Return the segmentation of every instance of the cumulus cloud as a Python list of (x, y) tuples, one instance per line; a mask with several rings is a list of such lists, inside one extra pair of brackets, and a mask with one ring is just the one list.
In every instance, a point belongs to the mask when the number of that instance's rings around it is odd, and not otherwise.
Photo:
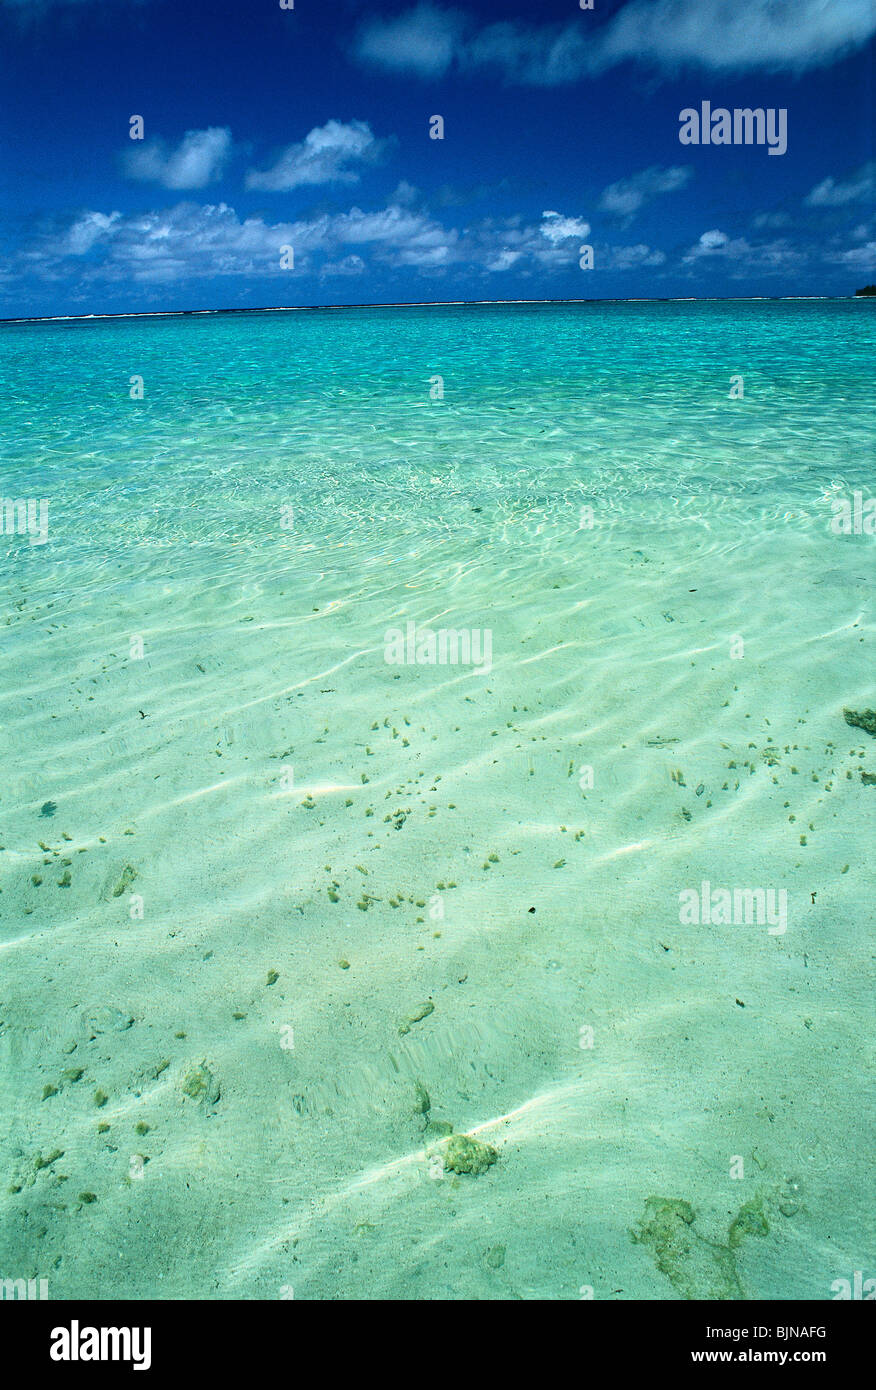
[(806, 205), (832, 207), (843, 206), (855, 202), (873, 202), (876, 195), (876, 161), (870, 161), (843, 181), (838, 181), (831, 177), (826, 178), (812, 189), (805, 199)]
[(494, 69), (510, 83), (537, 86), (554, 86), (577, 80), (592, 69), (596, 51), (593, 41), (577, 23), (565, 26), (532, 24), (513, 21), (504, 21), (489, 26), (474, 34), (467, 43), (459, 47), (457, 56), (462, 70)]
[(697, 245), (693, 250), (692, 254), (703, 255), (715, 252), (723, 252), (729, 244), (729, 237), (720, 230), (714, 229), (702, 234)]
[(618, 270), (626, 270), (644, 267), (655, 267), (664, 265), (667, 259), (665, 253), (641, 243), (633, 246), (611, 248), (608, 252), (606, 268)]
[(783, 228), (789, 226), (792, 220), (789, 214), (781, 211), (777, 212), (761, 213), (754, 216), (752, 220), (752, 226), (758, 230)]
[(392, 197), (391, 201), (396, 204), (406, 206), (412, 205), (417, 202), (420, 196), (418, 189), (406, 180), (401, 180), (398, 185)]
[(115, 225), (122, 216), (117, 211), (107, 215), (96, 212), (87, 212), (75, 221), (68, 231), (64, 246), (68, 255), (85, 255), (99, 242), (110, 235)]
[(440, 77), (447, 71), (460, 44), (464, 31), (468, 26), (466, 19), (456, 11), (439, 8), (431, 3), (421, 3), (414, 9), (391, 19), (373, 18), (361, 27), (354, 48), (356, 55), (363, 61), (391, 71), (414, 73), (424, 78)]
[(176, 148), (168, 147), (162, 139), (156, 139), (142, 143), (134, 141), (124, 155), (123, 164), (128, 176), (137, 180), (158, 182), (168, 189), (183, 190), (202, 188), (221, 177), (232, 150), (231, 131), (225, 127), (212, 127), (207, 129), (187, 131)]
[(367, 268), (365, 261), (359, 255), (351, 254), (336, 262), (326, 262), (321, 268), (320, 272), (323, 277), (346, 276), (358, 276), (366, 272)]
[(581, 219), (565, 217), (555, 211), (547, 211), (543, 213), (543, 220), (540, 234), (555, 246), (572, 238), (579, 239), (588, 236), (590, 231), (590, 225)]
[[(303, 280), (365, 280), (410, 270), (426, 279), (444, 276), (453, 270), (490, 278), (510, 273), (522, 278), (577, 272), (581, 243), (590, 236), (589, 222), (576, 214), (554, 209), (529, 219), (521, 215), (485, 218), (459, 227), (447, 226), (423, 206), (394, 200), (375, 210), (358, 208), (272, 223), (261, 216), (243, 217), (225, 203), (202, 206), (185, 201), (167, 209), (135, 214), (90, 210), (44, 231), (7, 266), (11, 272), (33, 274), (52, 284), (73, 280), (81, 292), (97, 282), (151, 286), (230, 276), (246, 277), (249, 282), (281, 276), (283, 247), (294, 249), (294, 269), (286, 272), (290, 284)], [(785, 237), (760, 241), (711, 227), (689, 249), (673, 257), (676, 269), (692, 277), (718, 269), (721, 276), (742, 283), (751, 275), (796, 274), (808, 266), (830, 265), (856, 275), (872, 273), (875, 248), (871, 229), (862, 224), (851, 237), (825, 245), (819, 236), (795, 244)], [(612, 274), (665, 273), (670, 261), (664, 251), (643, 242), (625, 245), (594, 244), (596, 270)]]
[(842, 251), (834, 250), (825, 253), (825, 259), (831, 262), (848, 268), (857, 272), (864, 271), (868, 272), (876, 269), (876, 241), (871, 240), (864, 245)]
[(575, 266), (580, 240), (590, 230), (585, 220), (553, 211), (530, 223), (519, 216), (500, 220), (488, 219), (460, 229), (445, 226), (428, 212), (395, 201), (373, 212), (354, 207), (349, 211), (272, 224), (260, 216), (242, 218), (226, 203), (204, 206), (185, 201), (169, 209), (138, 214), (83, 212), (60, 234), (48, 235), (24, 255), (28, 267), (47, 278), (60, 274), (56, 246), (77, 264), (76, 277), (82, 284), (98, 279), (148, 284), (227, 275), (278, 276), (283, 246), (294, 250), (295, 275), (354, 276), (376, 271), (411, 268), (425, 275), (441, 274), (454, 265), (485, 273), (520, 266), (552, 272)]
[(865, 44), (876, 31), (876, 11), (864, 0), (745, 0), (663, 0), (637, 0), (623, 8), (606, 28), (599, 57), (603, 66), (640, 56), (669, 70), (686, 65), (724, 71), (761, 69), (801, 71), (831, 63), (851, 50)]
[(637, 62), (670, 74), (684, 68), (721, 72), (764, 70), (800, 72), (834, 62), (867, 42), (876, 31), (876, 10), (863, 0), (748, 0), (741, 6), (737, 0), (633, 0), (600, 25), (589, 15), (564, 23), (539, 24), (512, 20), (480, 26), (474, 16), (426, 2), (389, 20), (375, 19), (364, 24), (354, 44), (354, 54), (362, 61), (391, 71), (412, 73), (428, 79), (443, 76), (454, 64), (462, 71), (492, 70), (509, 83), (549, 87), (579, 80), (625, 62)]
[(288, 146), (280, 155), (272, 167), (264, 171), (250, 170), (246, 177), (246, 188), (270, 191), (288, 191), (300, 186), (334, 183), (356, 183), (360, 177), (360, 170), (353, 166), (373, 164), (382, 156), (389, 142), (376, 139), (367, 123), (357, 120), (347, 124), (331, 119), (324, 126), (312, 129), (302, 142)]
[(731, 238), (723, 231), (712, 229), (702, 234), (697, 243), (683, 255), (683, 263), (690, 266), (705, 260), (719, 258), (728, 263), (738, 263), (733, 278), (742, 278), (749, 272), (776, 273), (799, 269), (809, 258), (807, 250), (781, 238), (770, 242), (752, 243), (746, 237)]
[(567, 269), (577, 264), (581, 239), (589, 235), (590, 227), (585, 220), (552, 210), (543, 212), (540, 223), (527, 223), (519, 216), (502, 219), (488, 218), (469, 226), (463, 235), (461, 245), (462, 253), (476, 265), (491, 273), (507, 271), (515, 267), (551, 271)]
[(660, 195), (680, 189), (690, 181), (694, 170), (689, 166), (675, 166), (667, 168), (653, 166), (606, 187), (601, 196), (599, 206), (602, 210), (622, 216), (632, 216), (645, 204)]
[(501, 272), (513, 268), (521, 259), (524, 253), (519, 250), (504, 249), (487, 258), (486, 269), (491, 272)]

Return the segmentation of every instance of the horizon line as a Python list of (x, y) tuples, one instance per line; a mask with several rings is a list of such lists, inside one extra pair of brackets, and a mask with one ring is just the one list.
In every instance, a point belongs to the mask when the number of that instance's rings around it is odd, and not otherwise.
[(854, 292), (846, 295), (650, 296), (618, 296), (554, 299), (506, 299), (435, 301), (409, 301), (335, 304), (258, 306), (142, 311), (126, 311), (98, 314), (23, 316), (0, 317), (0, 324), (75, 322), (100, 321), (133, 318), (203, 316), (266, 313), (327, 312), (355, 309), (383, 309), (446, 307), (458, 308), (471, 307), (537, 305), (568, 305), (614, 303), (674, 303), (814, 301), (866, 299), (872, 297)]

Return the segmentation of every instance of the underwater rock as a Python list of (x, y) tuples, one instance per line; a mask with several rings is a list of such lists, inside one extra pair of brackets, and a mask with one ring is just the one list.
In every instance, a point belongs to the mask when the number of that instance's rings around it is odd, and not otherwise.
[(30, 1160), (23, 1160), (13, 1173), (11, 1182), (7, 1189), (10, 1194), (19, 1194), (25, 1187), (29, 1188), (34, 1186), (40, 1173), (52, 1167), (58, 1160), (64, 1156), (64, 1150), (55, 1147), (45, 1158), (39, 1152)]
[(34, 1171), (40, 1171), (49, 1167), (59, 1159), (64, 1156), (64, 1150), (56, 1148), (49, 1153), (44, 1159), (39, 1153), (34, 1160)]
[(92, 1041), (98, 1036), (107, 1031), (124, 1032), (132, 1027), (135, 1021), (132, 1015), (111, 1006), (102, 1006), (92, 1011), (82, 1014), (82, 1024), (87, 1040)]
[(441, 1139), (453, 1135), (453, 1126), (450, 1122), (441, 1120), (430, 1120), (425, 1127), (424, 1134), (427, 1139)]
[(802, 1203), (802, 1185), (798, 1178), (790, 1177), (785, 1183), (778, 1193), (776, 1199), (779, 1212), (786, 1218), (790, 1218), (794, 1216), (800, 1211)]
[(453, 1134), (441, 1144), (444, 1169), (458, 1174), (476, 1176), (482, 1173), (497, 1161), (499, 1155), (495, 1148), (471, 1136), (462, 1134)]
[(126, 890), (134, 881), (138, 876), (138, 871), (132, 866), (126, 865), (123, 870), (118, 882), (113, 890), (112, 897), (119, 897), (123, 895)]
[(703, 1237), (695, 1229), (695, 1214), (690, 1204), (683, 1200), (651, 1196), (645, 1202), (645, 1212), (638, 1225), (631, 1233), (634, 1242), (645, 1245), (651, 1253), (658, 1268), (682, 1297), (689, 1300), (735, 1300), (745, 1298), (737, 1274), (734, 1255), (729, 1247), (714, 1243)]
[(184, 1095), (208, 1108), (217, 1104), (221, 1096), (221, 1092), (219, 1084), (206, 1062), (202, 1060), (199, 1064), (189, 1069), (182, 1080), (181, 1087)]
[(764, 1236), (768, 1234), (770, 1229), (765, 1215), (762, 1196), (756, 1196), (741, 1206), (735, 1218), (731, 1221), (728, 1231), (728, 1245), (730, 1249), (737, 1249), (745, 1236), (751, 1235)]
[(845, 722), (849, 725), (863, 730), (872, 736), (876, 737), (876, 711), (870, 709), (858, 712), (845, 708), (843, 712)]
[(398, 1029), (399, 1035), (404, 1035), (410, 1032), (411, 1026), (415, 1023), (421, 1021), (433, 1013), (435, 1007), (433, 1001), (429, 1000), (419, 1005), (405, 1018), (400, 1023)]

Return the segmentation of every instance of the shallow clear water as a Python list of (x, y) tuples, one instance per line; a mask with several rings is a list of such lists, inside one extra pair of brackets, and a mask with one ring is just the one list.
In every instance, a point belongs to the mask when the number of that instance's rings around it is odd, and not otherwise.
[[(872, 1031), (872, 847), (876, 742), (842, 714), (876, 707), (872, 638), (873, 534), (832, 530), (835, 499), (873, 498), (873, 304), (845, 301), (385, 309), (0, 326), (2, 496), (49, 500), (48, 540), (3, 533), (2, 848), (0, 855), (0, 1274), (50, 1278), (51, 1297), (337, 1298), (832, 1298), (831, 1282), (869, 1268), (867, 1047)], [(787, 894), (785, 921), (681, 921), (680, 894), (703, 885)], [(406, 625), (489, 637), (490, 663), (386, 661), (386, 632)], [(490, 1149), (447, 1148), (448, 1127)]]

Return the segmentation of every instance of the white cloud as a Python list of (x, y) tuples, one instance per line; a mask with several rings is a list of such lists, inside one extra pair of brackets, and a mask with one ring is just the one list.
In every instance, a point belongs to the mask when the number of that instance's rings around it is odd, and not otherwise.
[(96, 280), (152, 284), (230, 275), (262, 277), (281, 275), (281, 247), (294, 248), (294, 275), (356, 275), (405, 268), (436, 276), (456, 264), (475, 272), (497, 272), (516, 266), (548, 272), (567, 270), (577, 263), (579, 242), (590, 230), (585, 220), (553, 211), (528, 224), (519, 216), (501, 220), (488, 219), (460, 229), (445, 226), (429, 213), (395, 202), (373, 212), (354, 207), (347, 212), (321, 215), (303, 220), (269, 223), (262, 217), (242, 218), (226, 203), (202, 206), (186, 201), (168, 209), (138, 214), (84, 212), (60, 236), (48, 233), (22, 255), (20, 264), (49, 280), (74, 271), (80, 285)]
[(455, 231), (446, 229), (424, 214), (391, 204), (386, 208), (376, 212), (366, 213), (355, 207), (348, 213), (334, 215), (330, 222), (332, 236), (344, 243), (373, 243), (401, 246), (408, 250), (419, 245), (431, 253), (436, 246), (457, 235)]
[(876, 31), (876, 8), (863, 0), (723, 0), (633, 0), (598, 26), (591, 15), (582, 15), (567, 23), (544, 24), (504, 21), (479, 27), (475, 16), (425, 3), (390, 20), (372, 20), (361, 30), (353, 51), (365, 63), (429, 78), (443, 76), (454, 62), (463, 71), (495, 70), (506, 82), (548, 87), (573, 82), (625, 62), (636, 62), (671, 74), (684, 67), (717, 72), (766, 70), (799, 72), (829, 64), (866, 43)]
[(542, 214), (543, 218), (541, 233), (551, 244), (555, 246), (571, 238), (579, 239), (588, 236), (590, 231), (590, 224), (581, 219), (565, 217), (554, 211), (547, 211)]
[(405, 206), (409, 206), (417, 202), (420, 196), (418, 189), (405, 180), (401, 180), (398, 185), (392, 197), (391, 201), (396, 204)]
[(608, 253), (606, 269), (625, 270), (643, 267), (657, 267), (665, 264), (667, 258), (663, 252), (643, 244), (639, 244), (632, 246), (611, 248)]
[(876, 161), (869, 161), (842, 183), (829, 176), (811, 190), (804, 201), (810, 206), (843, 206), (853, 202), (865, 201), (872, 203), (876, 194)]
[(366, 272), (367, 268), (366, 264), (360, 256), (351, 254), (336, 262), (326, 262), (321, 268), (320, 274), (325, 277), (338, 276), (357, 276)]
[[(79, 217), (61, 242), (65, 255), (79, 257), (94, 251), (87, 273), (93, 278), (150, 282), (228, 275), (271, 276), (281, 273), (281, 247), (293, 247), (296, 271), (354, 275), (365, 268), (365, 262), (349, 247), (368, 247), (380, 265), (434, 266), (451, 259), (459, 235), (422, 215), (394, 205), (373, 214), (354, 208), (346, 213), (272, 224), (259, 217), (241, 218), (228, 204), (203, 205), (183, 202), (170, 209), (126, 216), (88, 212)], [(42, 246), (46, 274), (53, 273), (52, 254), (55, 238), (46, 238)], [(38, 266), (36, 250), (27, 254), (32, 265)]]
[(870, 241), (865, 245), (842, 251), (831, 252), (825, 253), (825, 259), (833, 263), (848, 267), (856, 271), (871, 271), (876, 269), (876, 241)]
[(313, 128), (302, 142), (288, 146), (281, 154), (272, 168), (264, 171), (250, 170), (246, 177), (246, 188), (271, 191), (288, 191), (300, 186), (334, 183), (356, 183), (361, 173), (351, 165), (372, 164), (380, 158), (388, 142), (376, 139), (367, 123), (355, 120), (347, 124), (331, 119), (323, 127)]
[(744, 0), (655, 0), (636, 0), (623, 8), (607, 26), (599, 57), (600, 66), (641, 57), (669, 70), (685, 65), (723, 71), (767, 69), (801, 71), (833, 62), (849, 50), (864, 45), (876, 31), (876, 12), (867, 0)]
[(682, 262), (689, 265), (712, 258), (720, 258), (729, 263), (737, 263), (736, 279), (753, 272), (775, 273), (797, 270), (810, 258), (806, 250), (780, 238), (771, 242), (751, 243), (745, 237), (731, 238), (724, 232), (714, 229), (702, 234), (697, 244), (688, 250)]
[(83, 255), (88, 253), (96, 243), (110, 234), (122, 215), (117, 211), (107, 215), (96, 212), (88, 212), (81, 216), (69, 229), (65, 245), (66, 253), (73, 255)]
[(789, 226), (792, 220), (789, 214), (784, 212), (769, 212), (755, 215), (752, 219), (752, 226), (758, 229), (777, 229)]
[(700, 255), (725, 250), (729, 243), (729, 239), (727, 235), (719, 230), (715, 229), (702, 233), (697, 246), (692, 252)]
[(367, 21), (359, 31), (354, 48), (356, 55), (364, 61), (391, 71), (412, 72), (424, 78), (441, 77), (450, 66), (462, 36), (464, 25), (463, 17), (454, 11), (441, 9), (429, 3), (421, 3), (415, 9), (388, 20), (377, 18)]
[(694, 172), (690, 166), (675, 166), (667, 168), (653, 166), (606, 187), (600, 198), (599, 207), (603, 210), (623, 216), (632, 216), (645, 204), (660, 195), (680, 189), (688, 183)]
[(486, 263), (486, 269), (491, 272), (501, 272), (512, 268), (523, 257), (523, 252), (505, 249), (490, 257)]
[(202, 188), (221, 177), (232, 150), (231, 131), (227, 128), (212, 127), (207, 129), (187, 131), (176, 149), (168, 149), (164, 141), (157, 139), (143, 143), (133, 142), (132, 147), (125, 152), (123, 163), (128, 176), (137, 180), (158, 182), (168, 189), (182, 190)]
[(491, 25), (474, 35), (468, 43), (460, 46), (457, 55), (462, 68), (468, 70), (488, 68), (497, 69), (507, 81), (523, 85), (550, 86), (576, 81), (591, 68), (591, 57), (596, 51), (592, 40), (578, 22), (564, 26), (551, 25), (541, 26), (508, 20)]
[[(34, 274), (48, 284), (71, 284), (84, 294), (96, 283), (154, 286), (238, 275), (253, 283), (282, 276), (281, 248), (294, 248), (294, 270), (287, 271), (290, 303), (299, 293), (297, 285), (336, 278), (382, 283), (397, 272), (411, 272), (429, 280), (452, 272), (489, 277), (511, 273), (520, 278), (576, 273), (582, 243), (591, 239), (591, 227), (583, 217), (554, 208), (530, 219), (520, 215), (486, 218), (458, 226), (446, 225), (420, 203), (412, 205), (403, 186), (402, 197), (374, 210), (354, 206), (345, 211), (272, 222), (261, 216), (244, 217), (224, 203), (203, 206), (190, 202), (138, 214), (90, 210), (44, 231), (6, 265), (9, 274)], [(876, 250), (872, 228), (863, 223), (825, 247), (822, 237), (793, 242), (783, 235), (767, 240), (731, 235), (716, 226), (703, 232), (693, 246), (671, 257), (677, 271), (692, 276), (718, 269), (722, 278), (744, 283), (752, 275), (795, 274), (820, 267), (872, 277)], [(647, 244), (617, 245), (595, 242), (595, 269), (612, 274), (664, 274), (670, 263), (665, 251)]]
[(546, 271), (566, 270), (577, 264), (581, 239), (589, 235), (590, 226), (584, 219), (566, 216), (556, 211), (545, 211), (539, 224), (526, 224), (520, 216), (503, 219), (486, 219), (467, 228), (463, 236), (461, 249), (465, 256), (489, 272), (501, 272), (523, 264)]
[[(98, 249), (103, 254), (92, 268), (92, 278), (144, 282), (165, 281), (209, 275), (264, 273), (269, 267), (279, 269), (281, 244), (294, 244), (295, 228), (293, 224), (279, 224), (271, 228), (258, 218), (239, 220), (234, 210), (223, 203), (203, 206), (182, 202), (169, 210), (123, 216), (113, 213), (111, 225), (103, 227)], [(77, 234), (79, 228), (88, 231), (101, 214), (87, 213), (76, 222), (68, 242), (71, 254), (84, 255), (97, 244), (96, 239)]]

